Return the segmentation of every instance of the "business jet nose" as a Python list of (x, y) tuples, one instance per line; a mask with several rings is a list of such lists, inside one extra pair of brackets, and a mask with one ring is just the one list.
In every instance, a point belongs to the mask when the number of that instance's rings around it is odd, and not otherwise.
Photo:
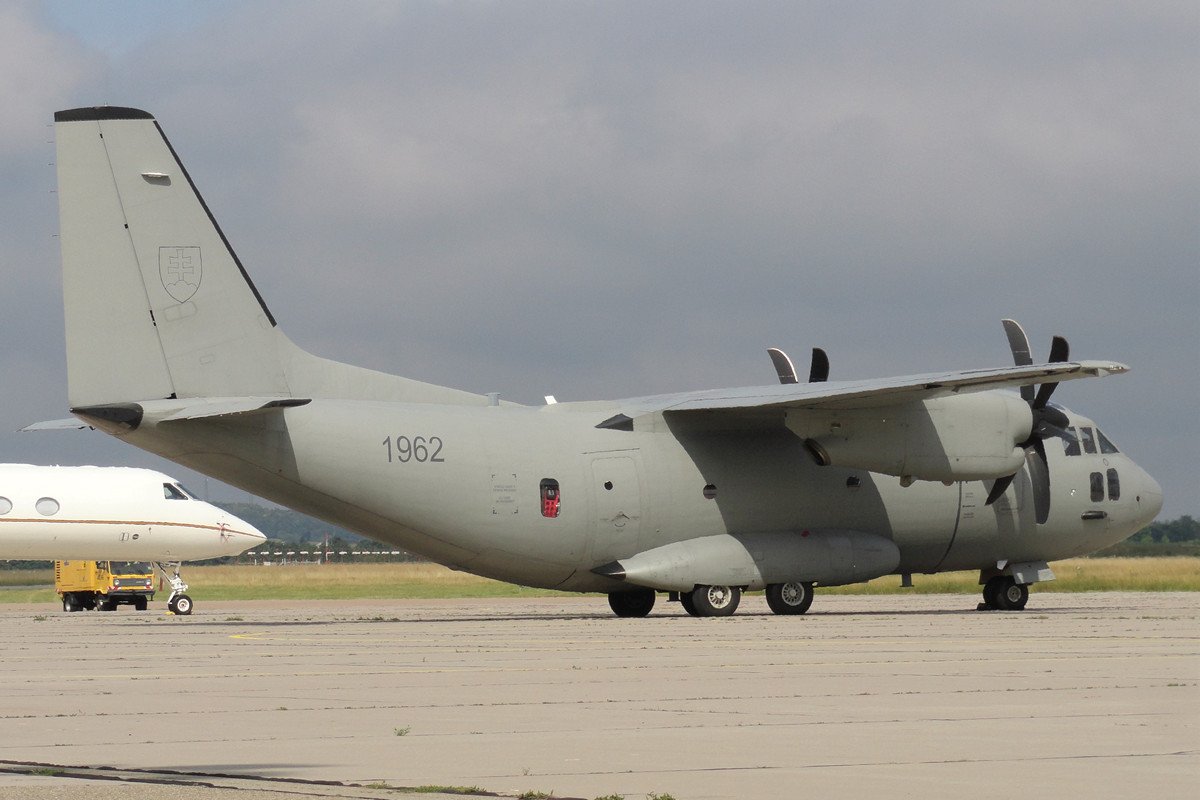
[(238, 555), (265, 542), (267, 538), (265, 534), (246, 521), (234, 515), (214, 507), (219, 514), (219, 527), (226, 555)]

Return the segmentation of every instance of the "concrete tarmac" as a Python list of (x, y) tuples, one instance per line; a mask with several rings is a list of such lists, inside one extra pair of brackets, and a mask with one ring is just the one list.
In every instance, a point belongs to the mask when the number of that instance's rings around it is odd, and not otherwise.
[(779, 797), (990, 797), (1188, 798), (1200, 796), (1200, 593), (1033, 594), (1025, 612), (976, 612), (974, 595), (838, 597), (820, 595), (805, 617), (771, 616), (761, 596), (745, 598), (735, 618), (694, 620), (663, 600), (648, 619), (617, 619), (600, 597), (424, 601), (207, 602), (200, 596), (191, 618), (128, 610), (66, 614), (55, 606), (0, 606), (0, 797), (22, 800), (57, 798), (223, 800), (404, 796), (392, 787), (473, 787), (510, 796), (539, 791), (565, 797), (669, 795), (677, 800)]

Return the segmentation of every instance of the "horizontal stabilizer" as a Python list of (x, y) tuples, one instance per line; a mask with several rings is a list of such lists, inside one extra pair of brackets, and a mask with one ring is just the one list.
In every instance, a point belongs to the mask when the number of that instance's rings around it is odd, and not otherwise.
[(142, 401), (137, 403), (124, 403), (77, 407), (70, 410), (87, 424), (109, 431), (138, 429), (147, 419), (153, 424), (256, 414), (309, 404), (312, 400), (303, 398), (244, 397), (240, 398), (197, 398)]
[(66, 418), (64, 419), (51, 420), (39, 422), (20, 428), (18, 432), (27, 432), (57, 430), (76, 430), (92, 427), (76, 418)]
[(158, 420), (163, 422), (200, 419), (248, 414), (305, 405), (311, 402), (311, 399), (295, 398), (250, 398), (206, 399), (200, 404), (193, 403)]

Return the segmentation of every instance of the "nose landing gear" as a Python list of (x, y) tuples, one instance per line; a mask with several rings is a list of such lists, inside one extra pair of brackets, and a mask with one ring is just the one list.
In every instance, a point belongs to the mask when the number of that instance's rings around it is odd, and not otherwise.
[[(153, 562), (155, 568), (159, 570), (169, 583), (172, 591), (168, 598), (167, 606), (168, 610), (177, 615), (186, 616), (192, 613), (193, 603), (191, 598), (185, 593), (189, 585), (180, 577), (181, 562)], [(172, 572), (168, 573), (167, 567), (172, 567)]]
[(1024, 610), (1030, 593), (1026, 584), (1018, 584), (1012, 576), (1004, 575), (998, 575), (988, 579), (983, 588), (983, 595), (984, 601), (980, 606), (980, 610)]

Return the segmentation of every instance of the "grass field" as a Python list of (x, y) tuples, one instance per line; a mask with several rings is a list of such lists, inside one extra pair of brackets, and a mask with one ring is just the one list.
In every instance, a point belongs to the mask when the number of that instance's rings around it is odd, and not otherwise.
[[(554, 596), (557, 592), (519, 587), (427, 564), (395, 563), (391, 564), (348, 564), (268, 566), (189, 566), (183, 571), (193, 596), (210, 600), (296, 599), (402, 599)], [(1039, 585), (1035, 591), (1064, 592), (1093, 591), (1200, 591), (1200, 557), (1167, 557), (1163, 558), (1124, 558), (1074, 559), (1052, 564), (1057, 580)], [(977, 594), (977, 572), (956, 572), (930, 576), (914, 575), (915, 589), (901, 589), (899, 576), (888, 576), (867, 583), (819, 590), (830, 594), (890, 594), (904, 592)], [(51, 570), (0, 571), (0, 603), (57, 602)]]

